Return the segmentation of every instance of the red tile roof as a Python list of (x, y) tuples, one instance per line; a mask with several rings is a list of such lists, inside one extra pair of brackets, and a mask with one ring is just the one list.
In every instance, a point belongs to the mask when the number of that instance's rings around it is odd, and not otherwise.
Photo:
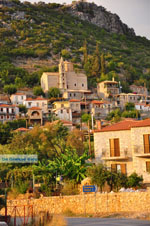
[(40, 97), (38, 97), (34, 99), (32, 98), (27, 98), (26, 101), (36, 101), (43, 100), (41, 101), (47, 100), (48, 100), (48, 99)]
[(93, 99), (92, 104), (103, 104), (105, 102), (102, 101), (94, 100)]
[(97, 130), (93, 132), (102, 132), (115, 131), (130, 130), (131, 128), (138, 127), (143, 127), (150, 126), (150, 119), (140, 120), (141, 121), (137, 120), (130, 119), (126, 119), (122, 121), (109, 126), (107, 126), (101, 129), (102, 130)]
[(4, 104), (0, 104), (0, 108), (1, 107), (13, 108), (17, 106), (15, 105), (10, 105)]
[(21, 127), (22, 128), (19, 128), (13, 131), (18, 132), (24, 132), (29, 130), (29, 129)]
[(73, 99), (69, 100), (69, 102), (79, 102), (81, 101), (76, 99)]
[(29, 110), (41, 110), (41, 108), (37, 107), (33, 107), (29, 108)]
[(20, 95), (27, 95), (23, 93), (14, 93), (16, 94), (12, 94), (11, 96)]

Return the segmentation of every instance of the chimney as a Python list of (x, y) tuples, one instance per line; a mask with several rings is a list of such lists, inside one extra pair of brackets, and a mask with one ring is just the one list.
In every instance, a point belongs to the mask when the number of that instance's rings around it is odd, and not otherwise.
[(97, 129), (99, 130), (103, 129), (102, 128), (101, 120), (96, 120)]
[(112, 79), (113, 83), (115, 80), (113, 76)]

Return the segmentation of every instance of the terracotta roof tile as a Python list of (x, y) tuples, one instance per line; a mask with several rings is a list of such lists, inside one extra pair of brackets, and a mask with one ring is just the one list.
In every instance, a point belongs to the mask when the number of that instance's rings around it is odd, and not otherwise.
[(48, 99), (40, 97), (38, 97), (34, 99), (32, 98), (27, 98), (26, 101), (37, 101), (42, 100), (40, 101), (48, 100)]
[(80, 100), (76, 99), (73, 99), (69, 100), (69, 102), (80, 102)]
[(29, 129), (21, 127), (22, 128), (19, 128), (13, 131), (18, 132), (24, 132), (29, 130)]
[(12, 94), (11, 96), (20, 95), (27, 95), (24, 93), (14, 93), (16, 94)]
[(122, 121), (109, 126), (107, 126), (101, 129), (102, 130), (97, 130), (94, 132), (102, 132), (115, 131), (130, 130), (132, 128), (139, 127), (143, 127), (150, 126), (150, 119), (140, 120), (141, 121), (137, 120), (130, 119), (126, 119)]
[(37, 107), (33, 107), (29, 108), (29, 110), (41, 110), (41, 108)]
[(103, 104), (105, 102), (102, 101), (94, 100), (90, 103), (95, 104)]
[(10, 105), (4, 104), (0, 104), (0, 108), (1, 107), (13, 108), (17, 106), (15, 105)]

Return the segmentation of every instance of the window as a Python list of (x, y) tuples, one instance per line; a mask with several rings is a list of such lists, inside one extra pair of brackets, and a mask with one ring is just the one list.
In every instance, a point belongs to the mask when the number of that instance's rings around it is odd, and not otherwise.
[(124, 174), (128, 173), (127, 172), (126, 168), (126, 164), (111, 164), (111, 171), (114, 172), (120, 172)]
[(149, 172), (150, 174), (150, 162), (146, 162), (146, 172)]
[(39, 103), (37, 101), (37, 107), (39, 107)]
[(1, 112), (3, 112), (3, 108), (1, 108)]
[(67, 113), (69, 114), (69, 109), (67, 109)]
[(74, 98), (76, 96), (75, 92), (74, 94)]
[(70, 92), (70, 98), (72, 96)]
[(144, 153), (150, 153), (150, 135), (149, 134), (145, 134), (143, 135), (144, 143)]
[(76, 86), (76, 83), (73, 85)]
[(28, 106), (31, 106), (31, 102), (28, 102)]
[(23, 96), (21, 96), (21, 100), (23, 100)]
[(82, 84), (82, 87), (84, 87), (84, 84)]
[(117, 138), (113, 139), (111, 139), (109, 140), (110, 146), (110, 155), (111, 157), (120, 156), (120, 148), (119, 139)]
[(42, 102), (42, 107), (44, 107), (44, 102)]
[(14, 109), (12, 109), (12, 113), (14, 113)]
[(63, 110), (61, 110), (61, 114), (63, 114)]
[(1, 116), (1, 119), (3, 119), (3, 116)]

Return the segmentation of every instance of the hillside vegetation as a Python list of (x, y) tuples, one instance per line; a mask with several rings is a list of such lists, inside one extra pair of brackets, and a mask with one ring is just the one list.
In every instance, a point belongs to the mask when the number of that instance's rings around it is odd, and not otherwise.
[[(107, 32), (104, 28), (100, 28), (97, 26), (73, 16), (67, 12), (67, 6), (53, 3), (45, 4), (44, 3), (32, 4), (28, 2), (21, 3), (17, 0), (11, 0), (14, 4), (12, 7), (4, 6), (0, 8), (0, 82), (1, 89), (6, 85), (13, 83), (18, 87), (28, 86), (31, 87), (40, 83), (40, 77), (43, 71), (58, 71), (57, 67), (51, 67), (56, 64), (57, 66), (60, 54), (66, 59), (73, 62), (75, 65), (76, 70), (85, 69), (89, 79), (89, 86), (96, 86), (96, 82), (106, 79), (110, 79), (114, 76), (121, 81), (123, 87), (123, 91), (128, 91), (128, 85), (133, 83), (143, 85), (145, 82), (148, 88), (150, 85), (150, 41), (143, 37), (121, 34)], [(26, 62), (31, 59), (32, 65), (29, 65), (30, 70), (22, 65), (22, 67), (18, 67), (20, 59), (26, 66)], [(99, 65), (95, 65), (94, 59), (97, 57)], [(94, 67), (97, 67), (94, 74), (92, 71)], [(48, 62), (47, 67), (43, 66)], [(44, 60), (44, 64), (40, 63)]]

